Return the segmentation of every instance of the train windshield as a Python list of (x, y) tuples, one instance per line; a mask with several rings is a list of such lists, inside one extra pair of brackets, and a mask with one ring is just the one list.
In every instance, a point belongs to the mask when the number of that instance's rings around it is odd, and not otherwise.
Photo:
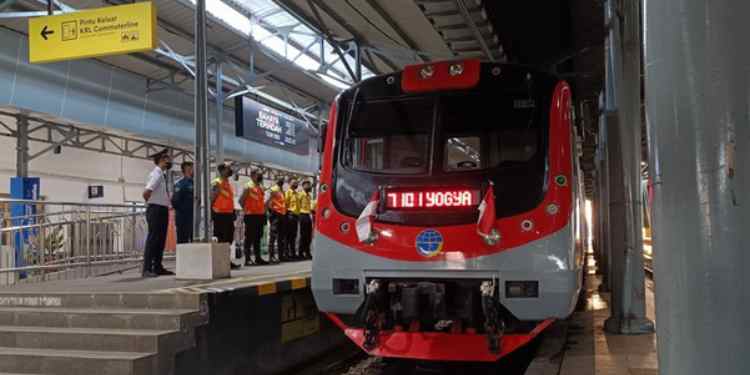
[[(489, 97), (476, 94), (449, 96), (441, 98), (398, 99), (364, 101), (358, 103), (349, 126), (345, 145), (344, 164), (356, 170), (376, 173), (421, 175), (430, 173), (430, 168), (437, 168), (436, 173), (462, 172), (492, 168), (515, 163), (526, 163), (535, 156), (542, 140), (534, 112), (535, 104), (533, 99), (524, 98), (520, 99)], [(512, 108), (501, 117), (496, 115), (503, 106)], [(434, 133), (439, 136), (436, 143), (432, 140)], [(437, 129), (433, 129), (438, 115)]]
[[(352, 216), (359, 214), (374, 191), (386, 192), (395, 188), (417, 191), (444, 187), (446, 191), (483, 192), (491, 181), (495, 184), (496, 210), (499, 217), (518, 214), (532, 209), (542, 201), (545, 190), (550, 97), (553, 81), (545, 82), (537, 90), (522, 88), (500, 90), (495, 87), (486, 87), (473, 90), (430, 93), (421, 95), (366, 95), (362, 93), (343, 98), (340, 119), (344, 125), (338, 133), (334, 202), (340, 210)], [(457, 207), (446, 209), (445, 215), (424, 215), (414, 211), (397, 213), (395, 208), (385, 207), (378, 220), (414, 224), (435, 225), (470, 222), (476, 219), (476, 208), (463, 210)]]
[(350, 126), (347, 140), (345, 158), (346, 164), (357, 170), (382, 173), (401, 174), (423, 174), (427, 172), (433, 123), (434, 104), (432, 100), (422, 99), (413, 99), (409, 100), (376, 100), (359, 103)]

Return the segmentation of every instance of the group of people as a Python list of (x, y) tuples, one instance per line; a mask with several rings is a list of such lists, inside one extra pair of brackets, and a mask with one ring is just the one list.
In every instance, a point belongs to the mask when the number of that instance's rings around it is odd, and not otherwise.
[[(241, 208), (245, 228), (244, 251), (245, 265), (262, 265), (294, 260), (311, 259), (311, 247), (314, 208), (315, 204), (312, 195), (312, 182), (305, 180), (301, 184), (303, 190), (299, 190), (299, 182), (293, 178), (288, 181), (289, 188), (284, 190), (285, 178), (279, 178), (269, 190), (263, 187), (263, 173), (259, 170), (252, 170), (249, 182), (244, 187), (238, 203)], [(147, 204), (146, 218), (148, 225), (143, 271), (143, 277), (155, 277), (174, 274), (161, 264), (167, 236), (170, 205), (175, 211), (175, 220), (178, 244), (192, 242), (193, 234), (193, 163), (184, 161), (181, 166), (183, 177), (175, 183), (174, 192), (170, 197), (167, 187), (166, 172), (173, 166), (169, 152), (164, 151), (155, 155), (153, 160), (156, 166), (149, 175), (143, 196)], [(218, 177), (211, 182), (211, 206), (214, 236), (218, 242), (233, 244), (237, 214), (234, 188), (230, 180), (233, 173), (231, 167), (221, 163), (218, 167)], [(261, 252), (261, 241), (266, 223), (270, 224), (268, 243), (268, 260), (263, 259)], [(232, 263), (233, 270), (242, 267)]]
[[(302, 190), (298, 190), (299, 182), (293, 179), (289, 179), (289, 188), (284, 190), (285, 178), (279, 178), (267, 192), (263, 185), (263, 173), (259, 170), (252, 170), (250, 180), (244, 187), (238, 203), (242, 210), (245, 229), (244, 249), (245, 265), (261, 265), (296, 260), (311, 259), (312, 217), (314, 210), (314, 203), (312, 195), (312, 182), (302, 181)], [(214, 226), (214, 236), (221, 242), (231, 243), (234, 238), (236, 216), (234, 200), (234, 189), (229, 180), (233, 173), (229, 166), (222, 164), (218, 168), (219, 176), (211, 182), (211, 203)], [(268, 260), (263, 259), (261, 253), (261, 240), (267, 221), (270, 225), (268, 243)], [(296, 240), (299, 232), (299, 241)]]

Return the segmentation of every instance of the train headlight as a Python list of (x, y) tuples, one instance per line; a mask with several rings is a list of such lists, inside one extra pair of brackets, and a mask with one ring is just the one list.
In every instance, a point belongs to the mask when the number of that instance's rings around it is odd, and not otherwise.
[(449, 74), (452, 76), (457, 76), (463, 74), (464, 70), (464, 65), (459, 63), (455, 64), (450, 65), (449, 70)]
[(500, 234), (497, 230), (493, 228), (490, 233), (490, 234), (481, 236), (486, 244), (489, 246), (493, 246), (497, 244), (501, 239), (501, 235)]
[(532, 220), (526, 219), (521, 222), (521, 229), (526, 232), (533, 230), (534, 226), (534, 222)]
[(505, 298), (539, 298), (539, 281), (506, 281), (505, 286)]
[(550, 215), (556, 215), (559, 211), (559, 206), (556, 204), (552, 203), (546, 206), (546, 212)]
[(435, 71), (433, 65), (425, 65), (420, 71), (420, 77), (423, 79), (428, 79), (433, 77)]
[(340, 225), (340, 231), (344, 233), (345, 233), (349, 232), (350, 228), (351, 227), (349, 223), (345, 222)]

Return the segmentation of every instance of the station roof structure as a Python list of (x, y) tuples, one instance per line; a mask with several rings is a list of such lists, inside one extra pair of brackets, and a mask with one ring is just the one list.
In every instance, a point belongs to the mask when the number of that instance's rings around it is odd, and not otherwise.
[[(349, 87), (361, 79), (402, 69), (407, 64), (449, 59), (476, 58), (492, 61), (521, 63), (557, 73), (572, 84), (578, 106), (583, 111), (596, 111), (603, 78), (603, 10), (600, 2), (593, 0), (503, 2), (472, 0), (420, 0), (398, 1), (372, 0), (215, 0), (207, 2), (209, 21), (207, 37), (209, 60), (223, 62), (224, 98), (247, 95), (308, 120), (311, 128), (325, 120), (328, 106), (339, 90)], [(103, 62), (147, 78), (146, 91), (175, 90), (192, 94), (194, 70), (193, 46), (194, 0), (154, 0), (158, 10), (158, 47), (154, 52), (97, 58)], [(122, 0), (53, 0), (57, 11), (65, 12), (129, 3)], [(592, 169), (594, 130), (593, 123), (584, 127), (584, 169)], [(14, 0), (10, 11), (35, 11), (45, 15), (47, 0)], [(14, 18), (7, 10), (0, 14), (0, 25), (24, 33), (28, 31), (26, 18)], [(215, 90), (215, 66), (209, 67), (209, 90)]]

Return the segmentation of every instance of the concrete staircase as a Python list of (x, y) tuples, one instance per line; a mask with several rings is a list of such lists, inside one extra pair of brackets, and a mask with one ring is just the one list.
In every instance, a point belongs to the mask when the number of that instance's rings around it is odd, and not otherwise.
[(47, 294), (7, 293), (0, 292), (0, 375), (8, 373), (25, 374), (96, 375), (174, 375), (174, 361), (177, 353), (195, 347), (195, 328), (208, 322), (208, 310), (205, 295), (174, 293), (153, 294), (139, 293), (77, 294), (51, 293)]

